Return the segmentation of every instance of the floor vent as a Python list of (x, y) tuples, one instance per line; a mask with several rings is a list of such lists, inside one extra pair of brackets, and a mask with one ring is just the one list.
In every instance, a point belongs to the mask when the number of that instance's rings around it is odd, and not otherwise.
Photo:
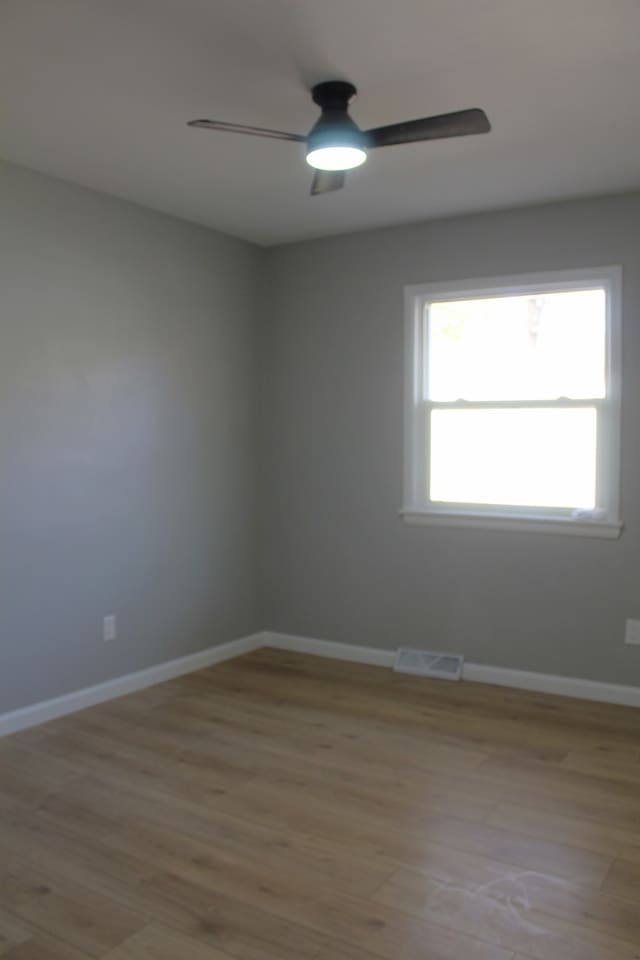
[(459, 680), (462, 674), (463, 656), (455, 654), (399, 648), (394, 661), (394, 670), (399, 672), (451, 680)]

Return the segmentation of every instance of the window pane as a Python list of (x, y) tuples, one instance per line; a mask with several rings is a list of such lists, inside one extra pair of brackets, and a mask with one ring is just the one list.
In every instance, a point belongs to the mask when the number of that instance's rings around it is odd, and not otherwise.
[(435, 302), (429, 305), (428, 367), (428, 398), (439, 401), (503, 399), (601, 398), (605, 396), (605, 360), (606, 298), (604, 289), (586, 290), (441, 302)]
[(433, 410), (431, 414), (431, 447), (430, 500), (442, 502), (591, 509), (595, 507), (596, 491), (596, 451), (597, 413), (594, 407), (574, 409), (511, 409)]

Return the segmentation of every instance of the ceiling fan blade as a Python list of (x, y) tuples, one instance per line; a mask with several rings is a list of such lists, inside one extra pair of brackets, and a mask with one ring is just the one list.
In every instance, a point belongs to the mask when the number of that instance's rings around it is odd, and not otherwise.
[(379, 147), (404, 143), (463, 136), (485, 133), (492, 129), (484, 110), (475, 108), (371, 129), (365, 132), (370, 147)]
[(345, 181), (345, 171), (333, 171), (315, 170), (310, 191), (311, 195), (316, 195), (341, 189), (344, 185)]
[(187, 125), (194, 127), (217, 131), (224, 131), (257, 136), (299, 142), (306, 142), (306, 136), (271, 129), (239, 124), (205, 119), (190, 120)]

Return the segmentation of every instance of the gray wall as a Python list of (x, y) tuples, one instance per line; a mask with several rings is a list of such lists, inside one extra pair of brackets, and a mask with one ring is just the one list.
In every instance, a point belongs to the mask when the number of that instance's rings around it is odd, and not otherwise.
[[(461, 650), (473, 661), (628, 683), (640, 682), (640, 648), (623, 646), (624, 618), (640, 614), (640, 194), (447, 220), (260, 251), (247, 244), (12, 166), (0, 166), (0, 713), (265, 628), (381, 647), (409, 644)], [(624, 266), (624, 365), (622, 506), (626, 529), (620, 541), (404, 526), (396, 514), (402, 497), (403, 286), (408, 283), (611, 263)], [(110, 644), (102, 642), (102, 617), (116, 612), (120, 636)]]
[[(640, 682), (640, 648), (623, 646), (624, 619), (640, 614), (640, 194), (440, 221), (282, 247), (268, 252), (263, 293), (271, 305), (270, 329), (262, 332), (262, 448), (264, 485), (261, 506), (261, 595), (264, 627), (327, 639), (381, 647), (414, 645), (463, 651), (472, 661), (623, 683)], [(410, 283), (619, 263), (624, 267), (624, 356), (622, 514), (627, 528), (619, 541), (485, 531), (406, 527), (396, 515), (402, 499), (403, 285)]]
[[(0, 696), (0, 712), (48, 698), (251, 632), (259, 625), (255, 605), (255, 563), (254, 306), (257, 251), (247, 244), (4, 164), (0, 166)], [(106, 645), (101, 637), (103, 615), (116, 612), (119, 638)]]

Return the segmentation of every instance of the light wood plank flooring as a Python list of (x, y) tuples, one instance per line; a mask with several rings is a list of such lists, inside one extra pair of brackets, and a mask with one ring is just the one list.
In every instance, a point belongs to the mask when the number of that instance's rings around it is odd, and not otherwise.
[(442, 960), (630, 960), (640, 959), (640, 711), (467, 683), (454, 684), (393, 675), (389, 670), (263, 649), (250, 655), (0, 740), (0, 957), (4, 960)]

